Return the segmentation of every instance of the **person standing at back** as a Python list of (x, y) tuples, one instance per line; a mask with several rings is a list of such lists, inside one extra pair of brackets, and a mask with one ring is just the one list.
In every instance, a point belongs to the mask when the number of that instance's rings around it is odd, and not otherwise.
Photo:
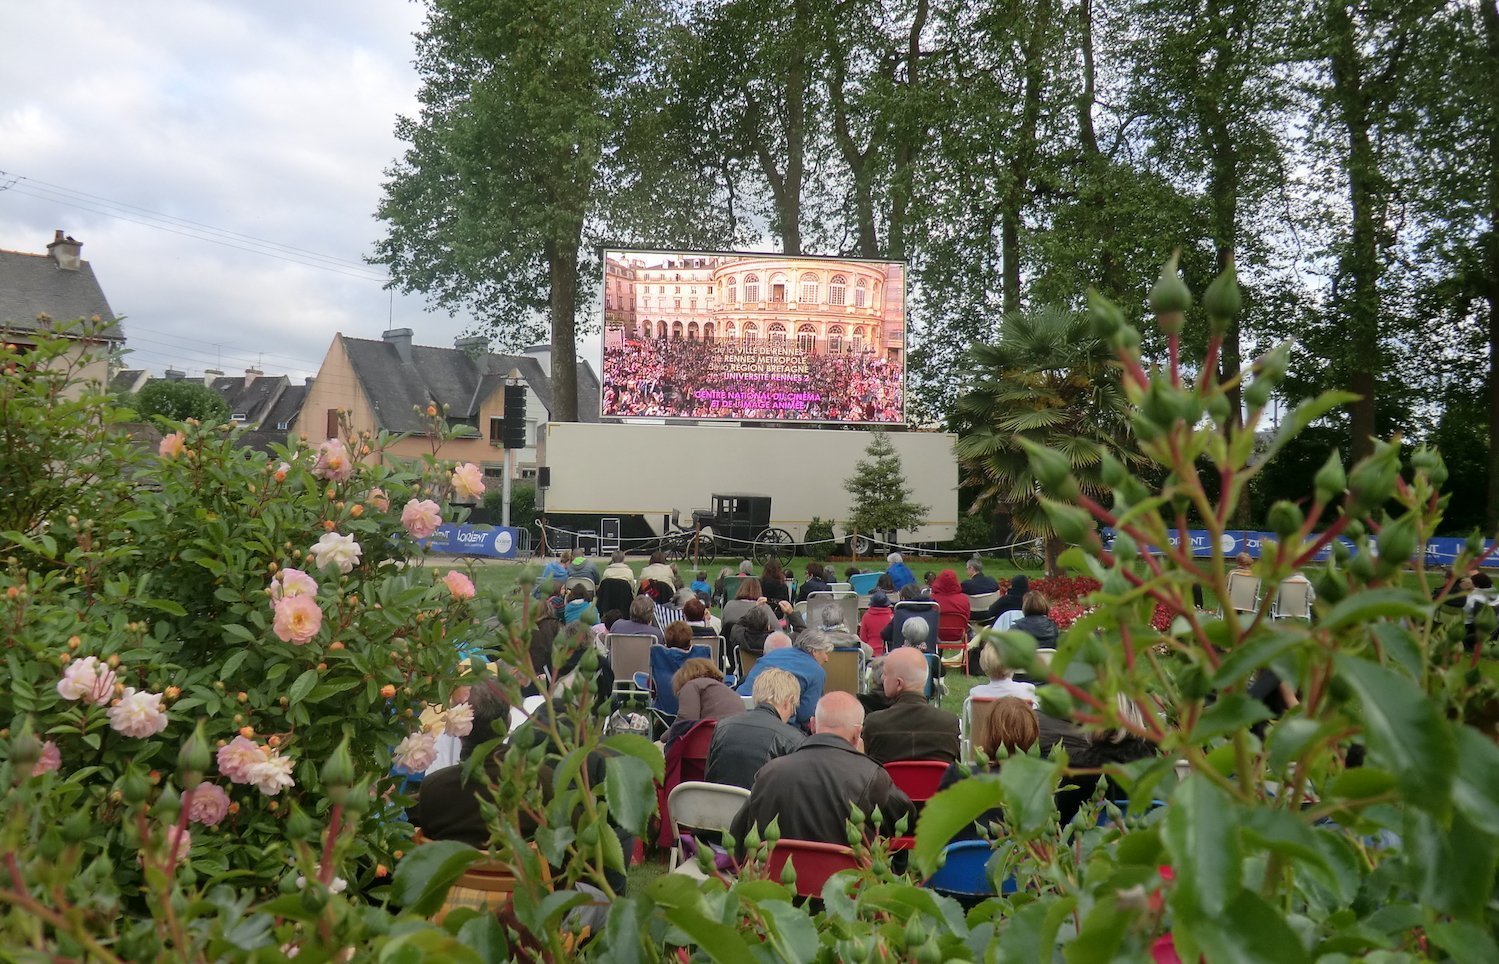
[(904, 564), (902, 555), (898, 552), (892, 552), (887, 557), (887, 566), (886, 574), (890, 577), (893, 590), (897, 592), (908, 585), (914, 585), (918, 582), (915, 574)]

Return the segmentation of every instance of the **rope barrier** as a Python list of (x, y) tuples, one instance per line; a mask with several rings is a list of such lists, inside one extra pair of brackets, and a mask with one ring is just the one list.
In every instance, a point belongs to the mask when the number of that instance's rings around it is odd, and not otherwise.
[[(1043, 547), (1040, 539), (1027, 539), (1005, 544), (980, 548), (941, 550), (886, 541), (870, 536), (860, 537), (871, 546), (929, 556), (953, 556), (970, 557), (984, 553), (996, 553), (1022, 548), (1034, 548), (1039, 555)], [(693, 537), (692, 530), (680, 530), (663, 535), (640, 538), (618, 539), (622, 549), (631, 545), (658, 547), (663, 541), (681, 537), (689, 547)], [(708, 531), (702, 536), (716, 544), (752, 546), (759, 544), (758, 540), (738, 539)], [(575, 540), (585, 534), (585, 530), (574, 530), (537, 522), (545, 535), (552, 533), (566, 534)], [(834, 537), (829, 539), (803, 540), (797, 545), (804, 546), (827, 544), (836, 545), (844, 543), (847, 539)], [(588, 537), (598, 538), (598, 533), (586, 529)]]

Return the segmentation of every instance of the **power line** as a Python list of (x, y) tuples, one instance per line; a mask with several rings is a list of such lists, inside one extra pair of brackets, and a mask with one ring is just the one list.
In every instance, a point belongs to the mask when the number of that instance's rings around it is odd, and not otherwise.
[(58, 204), (133, 223), (167, 233), (330, 272), (359, 280), (387, 284), (390, 279), (373, 273), (366, 265), (351, 260), (323, 254), (207, 225), (197, 222), (53, 185), (11, 172), (0, 171), (0, 176), (11, 179), (0, 186), (0, 191)]

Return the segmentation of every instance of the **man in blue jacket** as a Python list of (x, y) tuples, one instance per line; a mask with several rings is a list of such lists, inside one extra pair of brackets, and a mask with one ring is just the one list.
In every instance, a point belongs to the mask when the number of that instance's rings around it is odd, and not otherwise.
[(891, 578), (896, 593), (905, 586), (915, 584), (917, 580), (914, 574), (904, 563), (901, 554), (897, 552), (892, 552), (887, 557), (887, 573)]
[(835, 646), (835, 640), (828, 634), (818, 630), (804, 630), (798, 634), (794, 644), (784, 632), (775, 632), (767, 638), (765, 651), (736, 690), (741, 695), (752, 695), (755, 680), (762, 670), (774, 668), (784, 670), (792, 674), (801, 686), (800, 701), (790, 722), (806, 730), (810, 725), (818, 701), (822, 696), (826, 677), (824, 666)]

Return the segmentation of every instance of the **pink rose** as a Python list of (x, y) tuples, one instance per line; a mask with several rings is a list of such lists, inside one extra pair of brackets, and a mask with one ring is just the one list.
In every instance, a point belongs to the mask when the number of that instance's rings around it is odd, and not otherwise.
[(475, 501), (482, 497), (485, 491), (485, 485), (481, 468), (473, 463), (465, 463), (456, 467), (452, 475), (451, 484), (460, 501)]
[(335, 482), (345, 481), (352, 476), (354, 469), (352, 460), (342, 440), (335, 438), (323, 442), (319, 447), (317, 457), (312, 469), (313, 474), (322, 479)]
[(118, 703), (109, 709), (108, 716), (112, 728), (127, 736), (138, 738), (153, 736), (165, 729), (169, 718), (162, 707), (162, 698), (160, 694), (154, 694), (127, 687)]
[(472, 732), (474, 720), (474, 713), (471, 704), (463, 701), (450, 707), (445, 714), (445, 722), (444, 733), (461, 739), (467, 736)]
[(472, 580), (465, 574), (458, 570), (451, 570), (445, 575), (443, 580), (453, 597), (459, 600), (471, 599), (475, 596), (476, 590)]
[(226, 792), (215, 784), (204, 782), (193, 791), (188, 811), (189, 820), (208, 826), (217, 826), (223, 819), (228, 811), (230, 800)]
[(335, 565), (341, 573), (349, 573), (359, 562), (363, 551), (352, 535), (340, 535), (334, 532), (325, 532), (309, 551), (319, 569), (324, 569)]
[(167, 829), (164, 846), (166, 854), (170, 854), (175, 849), (177, 858), (176, 863), (180, 864), (186, 860), (191, 847), (191, 832), (185, 827), (179, 827), (174, 824)]
[(59, 770), (61, 761), (59, 749), (54, 741), (49, 740), (44, 743), (40, 757), (33, 767), (32, 776), (35, 777)]
[(371, 489), (366, 498), (369, 505), (381, 512), (387, 512), (390, 508), (390, 501), (381, 488), (376, 487)]
[(185, 435), (180, 431), (164, 436), (161, 440), (158, 447), (158, 453), (160, 457), (174, 459), (182, 454), (185, 448)]
[(273, 577), (270, 589), (272, 602), (303, 595), (314, 596), (318, 593), (318, 584), (309, 574), (294, 568), (283, 568)]
[(268, 750), (243, 736), (236, 736), (232, 741), (218, 749), (216, 756), (219, 772), (235, 784), (245, 784), (250, 782), (249, 774), (250, 768), (256, 764), (264, 762), (268, 757)]
[(305, 595), (285, 597), (276, 603), (273, 630), (281, 640), (298, 644), (304, 644), (316, 636), (320, 629), (323, 615), (315, 599)]
[(411, 536), (418, 539), (429, 539), (436, 531), (441, 522), (440, 508), (437, 503), (431, 500), (410, 500), (402, 511), (401, 522)]
[(65, 670), (62, 678), (57, 685), (57, 691), (66, 700), (80, 700), (93, 705), (104, 705), (112, 698), (117, 675), (110, 668), (95, 657), (89, 657), (71, 662)]
[(436, 735), (424, 732), (417, 732), (407, 736), (393, 751), (393, 758), (397, 772), (412, 774), (424, 773), (436, 759)]
[(274, 796), (279, 794), (281, 790), (295, 785), (291, 772), (295, 763), (293, 759), (280, 756), (268, 749), (266, 758), (260, 762), (251, 764), (247, 770), (248, 783), (254, 784), (264, 794)]

